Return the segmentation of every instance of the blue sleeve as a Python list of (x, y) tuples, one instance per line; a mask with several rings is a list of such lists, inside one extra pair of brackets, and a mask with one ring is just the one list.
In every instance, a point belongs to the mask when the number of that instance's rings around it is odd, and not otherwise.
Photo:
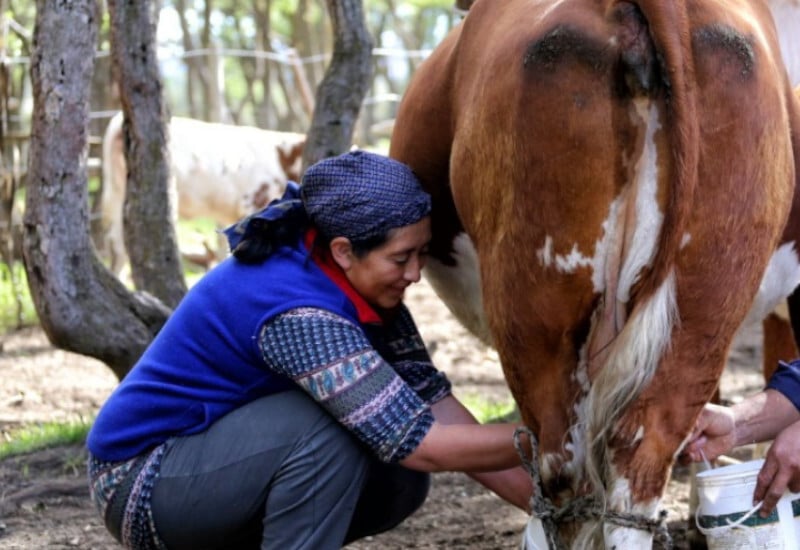
[(781, 361), (777, 369), (768, 381), (767, 388), (778, 391), (793, 403), (796, 408), (800, 411), (800, 358), (788, 363)]

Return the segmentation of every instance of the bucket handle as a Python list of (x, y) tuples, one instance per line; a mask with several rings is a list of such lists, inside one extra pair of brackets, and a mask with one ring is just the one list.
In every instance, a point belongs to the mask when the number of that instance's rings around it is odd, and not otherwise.
[(695, 510), (695, 522), (698, 529), (701, 533), (707, 537), (717, 537), (733, 529), (739, 529), (744, 530), (752, 547), (755, 548), (756, 542), (755, 532), (749, 527), (742, 524), (762, 507), (763, 501), (760, 501), (755, 505), (746, 513), (740, 518), (735, 521), (726, 520), (729, 524), (716, 527), (710, 527), (706, 528), (701, 526), (699, 521), (700, 515), (700, 506)]

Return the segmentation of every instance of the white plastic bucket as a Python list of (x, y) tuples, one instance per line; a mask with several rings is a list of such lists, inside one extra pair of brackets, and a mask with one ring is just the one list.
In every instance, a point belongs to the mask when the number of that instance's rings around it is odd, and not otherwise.
[(526, 526), (522, 539), (520, 548), (523, 550), (548, 550), (549, 548), (546, 538), (546, 535), (541, 521), (536, 516), (531, 516)]
[(703, 471), (697, 474), (697, 490), (699, 502), (696, 514), (696, 523), (699, 529), (706, 537), (708, 550), (747, 550), (756, 549), (795, 550), (800, 549), (800, 494), (787, 492), (780, 500), (776, 508), (768, 518), (761, 518), (758, 514), (759, 504), (753, 506), (752, 502), (757, 476), (765, 460), (761, 459)]

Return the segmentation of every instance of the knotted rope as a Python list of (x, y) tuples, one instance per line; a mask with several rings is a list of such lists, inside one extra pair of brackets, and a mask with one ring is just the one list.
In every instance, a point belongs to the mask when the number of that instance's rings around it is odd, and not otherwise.
[[(532, 478), (534, 489), (531, 499), (532, 514), (542, 522), (548, 544), (551, 550), (560, 550), (565, 549), (558, 534), (558, 527), (561, 523), (591, 520), (611, 523), (620, 527), (633, 528), (648, 531), (667, 549), (671, 549), (673, 545), (671, 537), (665, 523), (667, 514), (666, 510), (660, 511), (658, 520), (637, 514), (609, 511), (598, 505), (596, 497), (590, 496), (581, 496), (571, 500), (561, 508), (556, 507), (544, 494), (539, 465), (539, 442), (530, 429), (526, 427), (518, 427), (514, 434), (514, 445), (521, 459), (523, 466)], [(520, 437), (523, 433), (528, 436), (531, 446), (531, 458), (528, 459), (522, 448)]]

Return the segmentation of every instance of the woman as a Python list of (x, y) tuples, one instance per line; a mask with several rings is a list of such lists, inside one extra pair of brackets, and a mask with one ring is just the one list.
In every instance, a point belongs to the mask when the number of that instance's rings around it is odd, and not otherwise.
[(773, 440), (758, 476), (752, 503), (763, 502), (758, 514), (766, 518), (771, 514), (785, 491), (800, 492), (800, 359), (789, 363), (781, 362), (769, 381), (765, 390), (753, 395), (729, 408), (712, 404), (706, 405), (699, 417), (690, 441), (684, 453), (690, 460), (699, 461), (705, 459), (712, 460), (738, 446)]
[(515, 506), (526, 509), (533, 488), (513, 447), (514, 424), (480, 425), (450, 391), (448, 379), (434, 368), (403, 300), (404, 289), (420, 279), (430, 237), (430, 199), (408, 166), (382, 156), (359, 151), (324, 160), (307, 169), (301, 188), (291, 182), (283, 198), (226, 230), (234, 255), (206, 274), (187, 294), (147, 350), (103, 406), (88, 437), (90, 490), (111, 534), (127, 548), (332, 548), (393, 528), (422, 504), (429, 488), (429, 471), (464, 471)]

